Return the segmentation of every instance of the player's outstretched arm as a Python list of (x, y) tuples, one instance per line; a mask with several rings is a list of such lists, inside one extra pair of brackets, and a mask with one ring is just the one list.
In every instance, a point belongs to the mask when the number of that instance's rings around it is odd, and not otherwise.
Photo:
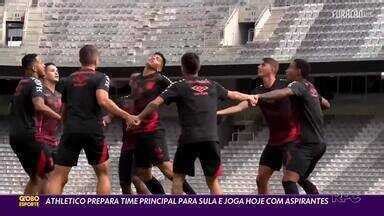
[(217, 115), (228, 115), (238, 113), (243, 111), (249, 108), (249, 104), (248, 101), (242, 101), (242, 102), (235, 106), (229, 107), (228, 108), (217, 111)]
[(321, 98), (320, 100), (321, 104), (321, 108), (324, 110), (326, 110), (331, 108), (331, 106), (330, 102), (326, 99), (322, 97)]
[(56, 119), (61, 120), (61, 116), (51, 109), (49, 106), (45, 105), (44, 100), (42, 97), (36, 97), (32, 99), (33, 104), (36, 111), (41, 112), (50, 117)]
[(250, 95), (238, 92), (239, 91), (228, 91), (228, 93), (227, 97), (232, 100), (243, 101), (248, 101), (252, 107), (257, 105), (257, 101), (255, 97), (252, 95)]
[(250, 95), (246, 94), (236, 91), (228, 91), (228, 98), (232, 100), (234, 100), (243, 101), (251, 99), (253, 97)]
[(142, 120), (148, 115), (150, 114), (159, 108), (159, 106), (163, 104), (164, 103), (164, 99), (162, 97), (158, 96), (158, 97), (149, 103), (145, 108), (138, 116), (139, 119)]
[(282, 89), (274, 90), (266, 93), (255, 95), (256, 100), (263, 100), (267, 101), (272, 100), (278, 100), (289, 97), (294, 95), (294, 92), (289, 88), (284, 88)]
[(139, 125), (140, 123), (140, 121), (134, 116), (128, 113), (121, 109), (109, 98), (109, 94), (106, 90), (102, 89), (98, 89), (96, 92), (96, 97), (99, 105), (103, 108), (109, 113), (110, 113), (115, 116), (118, 116), (122, 118), (126, 121), (128, 125)]

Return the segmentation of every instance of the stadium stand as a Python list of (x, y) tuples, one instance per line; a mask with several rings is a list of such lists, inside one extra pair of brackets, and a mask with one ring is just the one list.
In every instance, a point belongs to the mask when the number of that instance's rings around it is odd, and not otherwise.
[(287, 6), (277, 6), (271, 8), (271, 15), (269, 19), (261, 30), (262, 34), (255, 37), (254, 41), (248, 45), (249, 47), (239, 50), (240, 57), (239, 61), (255, 58), (257, 56), (266, 56), (270, 55), (281, 60), (287, 60), (295, 56), (316, 61), (339, 60), (351, 58), (377, 58), (383, 45), (383, 24), (384, 6), (383, 2), (377, 1), (362, 2), (356, 1), (328, 1), (325, 3), (320, 3), (325, 1), (317, 1), (318, 3), (306, 3), (315, 1), (292, 1), (297, 4), (291, 4)]
[[(162, 51), (170, 56), (170, 64), (176, 64), (184, 51), (194, 51), (201, 54), (206, 64), (251, 63), (263, 56), (272, 56), (281, 61), (285, 61), (295, 56), (305, 58), (311, 61), (330, 61), (352, 59), (377, 59), (383, 56), (384, 3), (380, 0), (318, 1), (314, 0), (294, 1), (277, 1), (270, 5), (263, 4), (264, 10), (256, 7), (258, 1), (219, 0), (177, 1), (149, 1), (141, 0), (129, 2), (113, 0), (107, 2), (99, 0), (92, 1), (62, 0), (41, 0), (35, 7), (22, 1), (10, 1), (0, 8), (0, 12), (9, 11), (9, 13), (0, 13), (7, 20), (10, 15), (19, 14), (24, 20), (22, 47), (2, 48), (15, 55), (1, 55), (0, 64), (17, 65), (19, 57), (28, 50), (43, 54), (47, 61), (52, 61), (64, 66), (77, 66), (77, 58), (72, 57), (77, 53), (78, 48), (87, 43), (96, 43), (103, 53), (103, 66), (123, 66), (142, 65), (145, 57), (154, 50)], [(229, 46), (223, 46), (224, 36), (223, 32), (233, 12), (245, 7), (246, 13), (254, 13), (248, 22), (255, 24), (253, 40), (246, 43)], [(238, 31), (240, 25), (235, 25), (231, 31)], [(238, 19), (237, 24), (245, 21)], [(1, 31), (5, 31), (2, 26)]]

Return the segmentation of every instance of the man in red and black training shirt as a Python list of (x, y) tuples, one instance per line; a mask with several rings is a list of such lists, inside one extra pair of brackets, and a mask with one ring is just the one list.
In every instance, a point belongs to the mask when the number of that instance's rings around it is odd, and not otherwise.
[[(123, 194), (132, 194), (131, 183), (135, 185), (136, 190), (138, 194), (152, 194), (148, 189), (144, 183), (136, 174), (136, 166), (134, 161), (135, 157), (134, 150), (135, 152), (135, 144), (137, 143), (135, 134), (133, 134), (131, 128), (127, 129), (127, 127), (124, 121), (122, 121), (122, 142), (123, 142), (120, 153), (118, 169), (119, 177), (119, 181), (121, 188)], [(120, 108), (129, 113), (134, 113), (134, 100), (135, 92), (131, 91), (130, 95), (122, 97), (118, 100), (117, 104)], [(130, 77), (129, 85), (131, 88), (131, 90), (136, 89), (137, 81), (136, 83), (137, 77), (141, 74), (137, 73), (133, 73)], [(103, 118), (106, 125), (112, 122), (113, 116), (109, 114)]]
[(73, 73), (65, 79), (62, 92), (62, 98), (64, 109), (64, 129), (60, 144), (55, 159), (55, 167), (48, 181), (48, 186), (47, 190), (49, 194), (61, 194), (66, 183), (71, 167), (76, 166), (80, 152), (84, 149), (88, 162), (94, 168), (97, 179), (97, 194), (109, 194), (111, 189), (109, 174), (109, 165), (108, 161), (109, 157), (107, 144), (105, 143), (102, 126), (102, 108), (108, 112), (125, 120), (130, 125), (136, 125), (133, 116), (118, 107), (109, 97), (109, 89), (110, 81), (107, 75), (96, 71), (100, 61), (99, 53), (96, 47), (92, 45), (86, 45), (79, 50), (79, 59), (82, 66), (81, 69)]
[[(47, 174), (53, 170), (54, 166), (54, 162), (53, 158), (58, 146), (58, 135), (61, 122), (57, 119), (48, 116), (41, 112), (36, 112), (35, 119), (35, 139), (41, 146), (42, 150), (40, 154), (40, 158), (38, 164), (38, 174), (44, 181), (44, 185), (42, 189), (42, 193), (45, 193), (46, 187)], [(43, 87), (44, 103), (48, 106), (54, 111), (61, 114), (62, 110), (61, 94), (54, 89), (59, 80), (59, 74), (56, 66), (52, 63), (47, 63), (45, 66), (45, 75), (43, 79)]]
[[(288, 162), (289, 156), (293, 154), (299, 145), (300, 135), (300, 127), (297, 113), (294, 112), (289, 97), (282, 100), (269, 102), (262, 101), (258, 104), (268, 125), (270, 133), (268, 142), (264, 149), (260, 158), (257, 180), (258, 194), (268, 194), (268, 182), (274, 171), (279, 171), (283, 165), (286, 167)], [(258, 75), (262, 80), (263, 84), (254, 90), (252, 94), (259, 94), (271, 91), (277, 89), (281, 89), (287, 86), (286, 82), (276, 78), (279, 68), (279, 63), (275, 60), (271, 58), (264, 58), (262, 63), (258, 67)], [(246, 100), (236, 106), (230, 107), (226, 109), (218, 111), (218, 115), (226, 115), (241, 112), (251, 107)]]
[(16, 154), (24, 169), (29, 176), (29, 180), (25, 188), (24, 194), (35, 194), (40, 193), (43, 185), (43, 180), (38, 174), (38, 165), (41, 153), (41, 146), (36, 141), (34, 135), (36, 130), (34, 117), (37, 112), (41, 113), (46, 116), (60, 121), (61, 116), (44, 103), (43, 85), (39, 79), (45, 75), (45, 65), (39, 56), (35, 54), (26, 54), (22, 60), (22, 67), (25, 71), (25, 77), (21, 79), (12, 98), (10, 106), (10, 127), (9, 138), (11, 147)]
[[(135, 152), (135, 144), (137, 143), (136, 136), (131, 130), (126, 128), (125, 122), (122, 122), (122, 134), (123, 134), (122, 138), (123, 146), (122, 144), (119, 160), (119, 164), (118, 168), (120, 185), (122, 190), (122, 194), (132, 194), (131, 183), (133, 183), (135, 187), (138, 194), (152, 194), (148, 189), (143, 181), (136, 175)], [(132, 95), (130, 95), (121, 98), (118, 103), (117, 103), (119, 107), (128, 112), (131, 113), (133, 112), (134, 103)]]
[(301, 142), (297, 149), (291, 157), (286, 166), (286, 171), (283, 177), (283, 186), (286, 194), (298, 194), (299, 192), (296, 183), (299, 183), (308, 194), (317, 194), (318, 190), (314, 184), (307, 179), (314, 169), (317, 163), (325, 152), (326, 148), (323, 129), (323, 119), (322, 108), (329, 108), (330, 106), (328, 101), (320, 96), (313, 84), (306, 80), (310, 72), (310, 67), (309, 63), (301, 59), (296, 59), (292, 61), (287, 70), (287, 80), (291, 82), (286, 88), (271, 91), (266, 93), (255, 95), (255, 99), (262, 103), (262, 102), (274, 100), (282, 100), (287, 98), (291, 99), (294, 109), (298, 112), (301, 132), (300, 137)]
[(198, 56), (194, 53), (185, 53), (181, 59), (182, 67), (182, 71), (184, 79), (174, 83), (159, 96), (147, 105), (145, 109), (138, 116), (140, 120), (144, 119), (159, 107), (163, 103), (169, 104), (175, 102), (178, 108), (180, 124), (182, 128), (182, 132), (179, 139), (179, 143), (175, 157), (173, 166), (174, 174), (172, 190), (172, 194), (182, 194), (186, 175), (194, 176), (194, 165), (196, 158), (199, 158), (205, 175), (207, 184), (212, 194), (223, 194), (218, 179), (222, 171), (221, 167), (220, 148), (218, 143), (217, 126), (217, 117), (216, 113), (218, 100), (226, 99), (226, 98), (243, 101), (248, 99), (255, 103), (252, 96), (243, 94), (236, 92), (227, 90), (215, 82), (203, 77), (198, 77), (198, 73), (200, 69), (200, 61)]
[[(165, 192), (159, 181), (153, 177), (151, 170), (151, 166), (157, 166), (168, 179), (172, 180), (173, 176), (172, 163), (170, 160), (167, 146), (165, 138), (165, 131), (161, 124), (159, 112), (155, 111), (142, 120), (140, 125), (130, 131), (135, 141), (135, 164), (137, 168), (137, 174), (145, 183), (150, 191), (154, 194), (164, 194)], [(165, 69), (166, 59), (161, 53), (157, 52), (149, 56), (145, 67), (143, 71), (135, 80), (136, 83), (132, 89), (134, 101), (134, 114), (138, 114), (145, 108), (147, 104), (160, 95), (172, 82), (165, 76), (160, 73)], [(195, 192), (187, 182), (185, 182), (183, 187), (185, 192), (188, 194), (195, 194)]]

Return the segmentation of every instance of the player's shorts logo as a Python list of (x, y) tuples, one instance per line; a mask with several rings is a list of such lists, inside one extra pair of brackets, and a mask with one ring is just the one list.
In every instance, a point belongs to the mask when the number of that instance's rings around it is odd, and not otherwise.
[(39, 207), (39, 196), (32, 196), (20, 195), (18, 201), (19, 199), (19, 207)]

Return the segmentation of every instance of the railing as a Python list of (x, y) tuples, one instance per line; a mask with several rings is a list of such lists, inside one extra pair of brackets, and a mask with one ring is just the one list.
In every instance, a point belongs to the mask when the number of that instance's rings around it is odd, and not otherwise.
[[(232, 134), (232, 140), (231, 140), (232, 142), (239, 141), (240, 141), (239, 136), (242, 135), (248, 135), (253, 138), (250, 140), (246, 140), (249, 141), (255, 141), (255, 136), (253, 132), (235, 132), (233, 133)], [(236, 136), (236, 140), (235, 138)]]

